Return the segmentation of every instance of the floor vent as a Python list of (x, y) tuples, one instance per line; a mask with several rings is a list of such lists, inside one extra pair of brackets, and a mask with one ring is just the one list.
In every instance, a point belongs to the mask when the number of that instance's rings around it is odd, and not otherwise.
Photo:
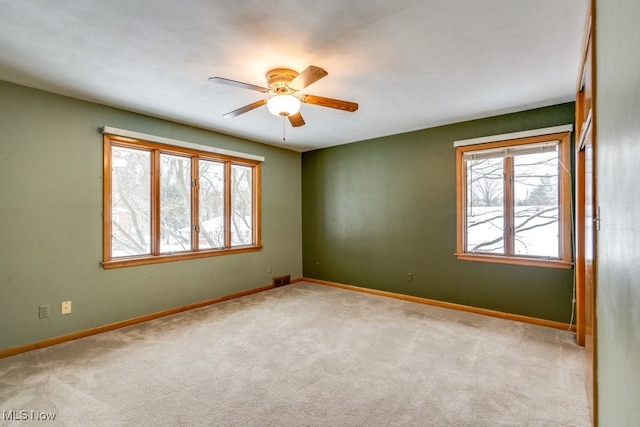
[(273, 282), (273, 286), (278, 287), (290, 284), (290, 275), (286, 275), (282, 276), (272, 278)]

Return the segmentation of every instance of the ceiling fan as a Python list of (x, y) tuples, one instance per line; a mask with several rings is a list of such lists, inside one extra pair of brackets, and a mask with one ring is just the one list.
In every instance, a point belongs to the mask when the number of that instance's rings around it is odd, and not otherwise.
[(223, 115), (224, 118), (236, 117), (266, 104), (270, 112), (275, 115), (287, 117), (293, 127), (303, 126), (305, 122), (299, 110), (301, 103), (305, 103), (352, 112), (358, 109), (358, 103), (300, 93), (298, 92), (329, 74), (324, 69), (314, 66), (310, 66), (300, 73), (286, 68), (275, 68), (266, 73), (267, 87), (260, 86), (219, 77), (210, 77), (209, 81), (231, 86), (243, 88), (273, 95), (269, 98), (257, 101)]

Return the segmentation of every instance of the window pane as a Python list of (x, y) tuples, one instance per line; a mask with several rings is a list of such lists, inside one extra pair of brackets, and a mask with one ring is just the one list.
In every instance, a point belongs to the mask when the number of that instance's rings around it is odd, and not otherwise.
[(252, 168), (244, 166), (232, 165), (232, 171), (231, 194), (232, 198), (231, 233), (231, 246), (249, 245), (253, 243), (253, 220), (252, 216), (253, 212), (252, 191)]
[(488, 158), (477, 160), (466, 161), (467, 172), (466, 241), (466, 252), (481, 252), (499, 254), (504, 254), (505, 247), (504, 242), (504, 212), (503, 199), (504, 189), (503, 168), (504, 160), (500, 158)]
[(111, 252), (112, 257), (118, 257), (149, 254), (151, 252), (150, 245), (151, 204), (150, 175), (150, 152), (113, 146), (112, 151), (112, 176), (111, 183), (112, 187), (111, 208), (112, 223)]
[(199, 165), (199, 185), (200, 189), (199, 194), (199, 248), (203, 249), (220, 248), (224, 247), (224, 164), (219, 162), (200, 160)]
[(518, 156), (514, 157), (514, 197), (515, 201), (514, 216), (515, 235), (514, 248), (515, 254), (522, 255), (559, 258), (559, 203), (558, 180), (558, 152), (545, 152)]
[(191, 158), (161, 154), (160, 159), (160, 252), (167, 253), (191, 250)]

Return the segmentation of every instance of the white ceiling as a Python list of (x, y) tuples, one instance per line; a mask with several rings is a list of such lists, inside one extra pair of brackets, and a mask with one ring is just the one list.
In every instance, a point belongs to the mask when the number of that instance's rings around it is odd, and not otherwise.
[[(0, 0), (0, 79), (40, 89), (184, 123), (259, 142), (304, 151), (573, 100), (588, 0), (131, 0)], [(350, 113), (303, 103), (302, 110), (307, 125), (294, 129), (286, 121), (286, 139), (283, 143), (283, 119), (270, 115), (265, 106), (229, 120), (221, 115), (265, 97), (262, 93), (208, 82), (210, 76), (220, 76), (266, 87), (265, 71), (279, 66), (301, 71), (310, 64), (325, 68), (330, 75), (304, 89), (305, 93), (357, 102), (360, 110)]]

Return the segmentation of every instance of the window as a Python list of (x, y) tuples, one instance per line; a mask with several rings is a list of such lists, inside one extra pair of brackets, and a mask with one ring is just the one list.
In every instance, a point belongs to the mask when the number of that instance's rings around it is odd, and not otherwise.
[(564, 268), (571, 268), (571, 257), (570, 132), (457, 147), (457, 259)]
[(260, 162), (170, 145), (139, 140), (134, 138), (104, 134), (104, 268), (112, 268), (261, 250), (260, 227)]

